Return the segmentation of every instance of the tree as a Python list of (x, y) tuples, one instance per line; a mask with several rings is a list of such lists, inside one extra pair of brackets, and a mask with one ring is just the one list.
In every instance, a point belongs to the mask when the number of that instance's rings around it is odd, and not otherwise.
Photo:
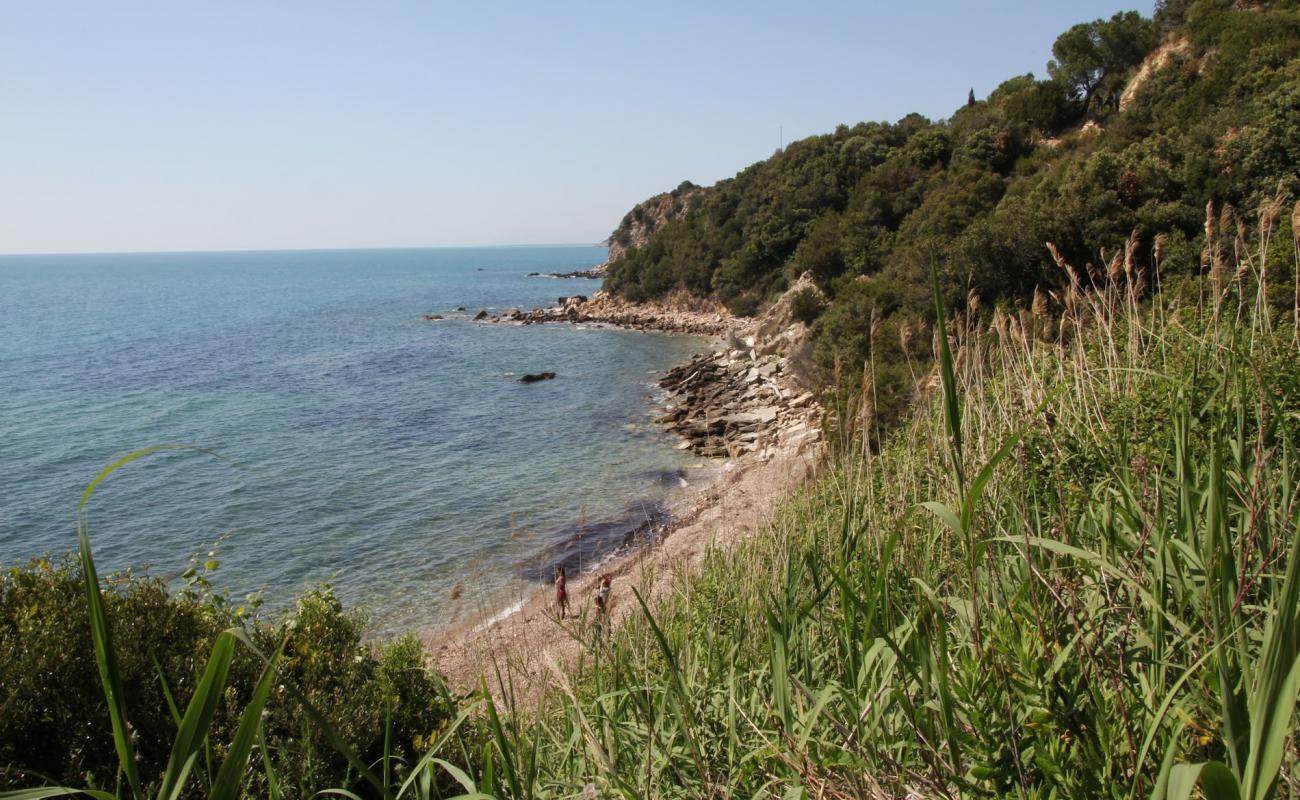
[(1054, 134), (1076, 119), (1081, 111), (1078, 101), (1071, 99), (1066, 88), (1056, 81), (1031, 82), (1007, 94), (1003, 103), (1003, 110), (1009, 122), (1027, 125), (1046, 134)]
[(1153, 19), (1162, 32), (1167, 32), (1175, 29), (1186, 21), (1187, 13), (1191, 5), (1191, 0), (1156, 0), (1154, 15)]
[(1122, 88), (1121, 81), (1125, 72), (1140, 63), (1156, 42), (1157, 34), (1153, 24), (1135, 11), (1116, 13), (1109, 21), (1101, 19), (1075, 25), (1060, 36), (1053, 45), (1053, 60), (1047, 65), (1051, 77), (1074, 89), (1082, 99), (1085, 112), (1091, 110), (1094, 98), (1099, 96), (1112, 100)]
[(972, 87), (968, 94), (967, 105), (968, 107), (976, 105), (976, 100), (974, 92)]

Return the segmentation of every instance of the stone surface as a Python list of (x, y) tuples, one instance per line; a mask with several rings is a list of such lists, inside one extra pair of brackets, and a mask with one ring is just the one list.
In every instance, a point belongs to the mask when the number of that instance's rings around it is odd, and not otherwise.
[(557, 377), (556, 373), (551, 372), (536, 373), (526, 374), (519, 378), (517, 382), (526, 384), (553, 379)]
[(654, 304), (632, 303), (610, 295), (602, 290), (589, 297), (579, 295), (560, 298), (560, 305), (523, 312), (514, 312), (504, 315), (501, 319), (526, 324), (565, 322), (572, 323), (605, 324), (636, 330), (651, 330), (702, 335), (720, 335), (730, 327), (734, 319), (718, 306), (700, 307), (699, 300), (695, 308), (675, 307), (671, 304)]

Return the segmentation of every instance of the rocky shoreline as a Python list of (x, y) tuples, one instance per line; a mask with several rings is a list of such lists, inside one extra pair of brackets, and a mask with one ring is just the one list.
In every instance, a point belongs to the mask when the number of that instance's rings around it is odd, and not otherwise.
[(525, 311), (514, 309), (493, 317), (482, 311), (475, 321), (495, 323), (536, 324), (547, 323), (579, 323), (607, 325), (629, 329), (700, 335), (720, 335), (731, 329), (737, 319), (719, 310), (708, 311), (655, 304), (633, 303), (617, 298), (602, 290), (589, 297), (582, 295), (560, 297), (556, 306)]
[(587, 270), (582, 270), (563, 273), (548, 273), (534, 272), (528, 273), (526, 277), (539, 277), (557, 279), (588, 279), (595, 280), (604, 278), (606, 264), (601, 264), (594, 268)]
[[(718, 336), (723, 346), (668, 371), (657, 381), (668, 397), (657, 422), (682, 438), (678, 447), (715, 461), (717, 477), (695, 487), (648, 544), (629, 548), (600, 565), (599, 572), (615, 577), (617, 597), (638, 585), (644, 597), (652, 597), (667, 586), (665, 577), (678, 568), (695, 569), (709, 548), (726, 546), (762, 529), (785, 493), (815, 473), (823, 459), (820, 408), (809, 385), (804, 325), (792, 317), (790, 297), (807, 283), (802, 281), (756, 320), (738, 319), (719, 311), (633, 304), (598, 293), (592, 297), (561, 298), (557, 307), (478, 318), (479, 323), (591, 323), (645, 330)], [(521, 670), (521, 697), (539, 691), (549, 662), (582, 657), (584, 636), (578, 622), (555, 619), (549, 588), (542, 585), (510, 606), (457, 622), (452, 628), (435, 633), (428, 643), (431, 659), (456, 687), (469, 690), (478, 684), (485, 663), (494, 658), (510, 658)], [(568, 589), (579, 608), (589, 602), (598, 574), (573, 574)], [(615, 599), (611, 619), (616, 626), (632, 607)]]
[(753, 452), (762, 459), (772, 458), (774, 447), (799, 447), (819, 441), (818, 412), (813, 393), (792, 384), (781, 358), (774, 355), (758, 356), (751, 350), (736, 349), (697, 356), (688, 363), (669, 371), (659, 383), (675, 400), (666, 413), (656, 420), (684, 439), (679, 447), (705, 457), (736, 457)]
[(708, 458), (733, 458), (752, 453), (771, 459), (774, 447), (806, 445), (820, 440), (820, 409), (810, 388), (804, 346), (806, 327), (792, 317), (791, 304), (793, 295), (813, 284), (807, 275), (757, 319), (742, 319), (696, 301), (695, 306), (632, 303), (600, 290), (590, 297), (579, 295), (558, 298), (558, 305), (526, 311), (514, 309), (491, 317), (485, 309), (473, 317), (476, 322), (523, 324), (565, 323), (606, 325), (623, 328), (722, 337), (727, 348), (698, 356), (665, 374), (658, 385), (669, 394), (670, 404), (656, 421), (684, 439), (678, 447)]

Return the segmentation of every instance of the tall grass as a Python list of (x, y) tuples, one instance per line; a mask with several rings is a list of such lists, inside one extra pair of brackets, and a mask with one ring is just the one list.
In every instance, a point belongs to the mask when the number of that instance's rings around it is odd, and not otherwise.
[[(699, 575), (683, 577), (616, 633), (611, 643), (565, 671), (525, 741), (540, 767), (511, 797), (570, 796), (579, 789), (627, 797), (863, 797), (867, 796), (1188, 797), (1197, 780), (1205, 796), (1264, 798), (1300, 794), (1293, 715), (1300, 670), (1297, 653), (1300, 540), (1296, 538), (1300, 391), (1293, 334), (1277, 332), (1265, 304), (1264, 270), (1212, 284), (1200, 298), (1193, 283), (1144, 301), (1149, 276), (1135, 267), (1132, 245), (1109, 259), (1109, 277), (1088, 286), (1062, 261), (1065, 289), (1022, 313), (997, 312), (989, 325), (959, 317), (948, 320), (936, 354), (941, 391), (870, 458), (846, 455), (787, 509), (767, 535), (710, 555)], [(512, 748), (502, 746), (493, 758), (510, 761)]]

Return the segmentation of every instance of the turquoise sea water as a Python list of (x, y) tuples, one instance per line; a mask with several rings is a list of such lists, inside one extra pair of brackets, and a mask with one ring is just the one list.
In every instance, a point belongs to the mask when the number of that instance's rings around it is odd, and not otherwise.
[[(525, 277), (530, 272), (566, 272), (600, 263), (604, 249), (582, 246), (395, 250), (0, 257), (0, 564), (74, 547), (75, 504), (86, 483), (116, 456), (155, 443), (186, 443), (214, 449), (238, 465), (191, 454), (162, 454), (131, 465), (107, 480), (91, 503), (90, 522), (101, 570), (149, 565), (152, 572), (172, 578), (222, 536), (216, 583), (237, 595), (264, 589), (269, 606), (285, 605), (306, 588), (329, 580), (348, 603), (368, 610), (376, 631), (432, 627), (468, 613), (489, 610), (563, 559), (588, 561), (653, 514), (694, 474), (671, 438), (652, 424), (655, 375), (703, 347), (701, 339), (562, 325), (521, 326), (472, 323), (475, 311), (548, 305), (561, 295), (592, 293), (599, 282)], [(554, 381), (522, 386), (515, 377), (542, 370), (559, 373)]]

